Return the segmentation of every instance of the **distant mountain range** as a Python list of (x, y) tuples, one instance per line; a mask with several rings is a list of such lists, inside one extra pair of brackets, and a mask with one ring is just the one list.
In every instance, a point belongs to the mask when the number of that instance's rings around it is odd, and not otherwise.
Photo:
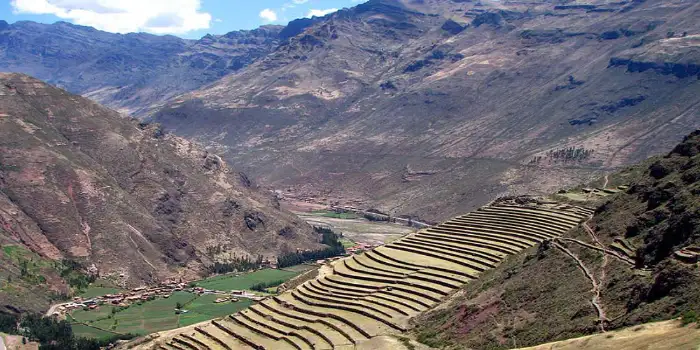
[(700, 4), (694, 1), (656, 0), (566, 2), (550, 0), (529, 1), (375, 0), (319, 18), (297, 20), (284, 27), (266, 27), (193, 41), (142, 34), (115, 35), (62, 23), (46, 25), (25, 22), (0, 26), (0, 69), (27, 73), (135, 116), (151, 118), (178, 134), (205, 142), (253, 177), (292, 196), (345, 203), (439, 221), (505, 194), (550, 192), (571, 184), (586, 182), (602, 173), (663, 152), (700, 124), (700, 22)]
[(136, 115), (146, 115), (159, 104), (180, 94), (194, 90), (246, 66), (256, 59), (266, 55), (279, 44), (282, 26), (264, 26), (256, 30), (231, 32), (224, 35), (208, 35), (198, 40), (187, 40), (172, 36), (159, 36), (143, 33), (122, 35), (104, 32), (93, 28), (61, 22), (53, 24), (42, 24), (26, 21), (9, 24), (0, 20), (0, 70), (27, 73), (74, 93), (80, 94), (125, 113)]

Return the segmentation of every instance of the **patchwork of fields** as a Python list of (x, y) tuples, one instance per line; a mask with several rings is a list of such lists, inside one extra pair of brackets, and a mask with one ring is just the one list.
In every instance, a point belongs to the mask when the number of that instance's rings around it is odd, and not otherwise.
[(160, 337), (138, 347), (146, 349), (340, 349), (352, 349), (358, 344), (376, 336), (401, 333), (407, 330), (411, 318), (435, 306), (466, 283), (477, 278), (481, 273), (498, 265), (504, 258), (544, 241), (561, 235), (590, 217), (592, 210), (568, 205), (536, 203), (518, 204), (511, 201), (502, 201), (436, 226), (413, 233), (376, 249), (335, 262), (331, 271), (279, 296), (269, 298), (241, 312)]
[[(144, 301), (131, 305), (127, 308), (120, 308), (109, 305), (104, 305), (95, 310), (78, 310), (71, 313), (69, 318), (74, 333), (79, 336), (89, 338), (105, 338), (118, 334), (128, 333), (141, 335), (183, 327), (231, 314), (246, 308), (254, 303), (248, 299), (242, 298), (235, 302), (215, 303), (216, 299), (225, 297), (229, 295), (208, 294), (200, 295), (185, 291), (173, 293), (169, 298)], [(255, 284), (286, 281), (309, 269), (314, 269), (313, 265), (299, 265), (285, 269), (266, 269), (240, 274), (231, 274), (212, 277), (195, 282), (196, 286), (211, 290), (227, 292), (233, 290), (250, 290)], [(115, 288), (90, 286), (81, 296), (87, 298), (113, 293), (124, 292)], [(175, 314), (175, 309), (178, 303), (189, 312), (180, 314)]]

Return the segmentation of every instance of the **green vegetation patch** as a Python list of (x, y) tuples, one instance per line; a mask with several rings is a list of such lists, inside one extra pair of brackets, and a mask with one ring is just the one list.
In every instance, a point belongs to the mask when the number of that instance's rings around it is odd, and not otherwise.
[(114, 333), (106, 331), (93, 327), (81, 324), (72, 324), (71, 327), (73, 334), (77, 337), (87, 338), (102, 339), (106, 339), (114, 336)]
[(357, 215), (353, 213), (343, 212), (338, 212), (327, 210), (319, 210), (317, 211), (313, 211), (312, 213), (320, 216), (333, 218), (340, 219), (357, 219), (358, 217)]
[(196, 282), (196, 285), (206, 289), (223, 291), (238, 290), (248, 290), (256, 284), (264, 283), (268, 283), (281, 280), (286, 281), (299, 274), (300, 272), (276, 269), (265, 269), (241, 275), (233, 275), (217, 276)]
[(108, 294), (117, 294), (123, 292), (123, 290), (116, 288), (97, 286), (90, 286), (83, 290), (80, 294), (81, 297), (87, 299), (105, 295)]
[[(248, 299), (242, 299), (237, 302), (213, 303), (220, 295), (207, 294), (201, 296), (186, 292), (175, 292), (168, 298), (159, 298), (154, 300), (136, 303), (126, 308), (118, 308), (108, 305), (104, 305), (95, 310), (77, 310), (70, 315), (74, 332), (79, 333), (83, 336), (98, 339), (111, 336), (113, 332), (123, 334), (128, 333), (142, 335), (191, 325), (235, 313), (252, 305), (252, 301)], [(174, 311), (178, 305), (188, 312), (179, 314)]]

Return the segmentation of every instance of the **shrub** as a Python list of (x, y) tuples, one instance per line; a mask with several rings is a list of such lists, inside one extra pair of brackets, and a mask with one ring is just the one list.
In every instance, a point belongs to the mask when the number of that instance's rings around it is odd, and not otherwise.
[(692, 310), (683, 313), (681, 317), (681, 322), (682, 326), (686, 326), (692, 323), (695, 323), (699, 321), (698, 316), (696, 312)]

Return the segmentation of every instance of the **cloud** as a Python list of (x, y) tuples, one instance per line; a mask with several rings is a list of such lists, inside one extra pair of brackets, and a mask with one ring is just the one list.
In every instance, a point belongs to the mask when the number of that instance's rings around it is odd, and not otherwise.
[(309, 1), (310, 0), (293, 0), (291, 1), (295, 4), (303, 4)]
[(259, 13), (260, 18), (267, 22), (273, 22), (277, 20), (277, 16), (276, 12), (268, 8), (266, 8)]
[(308, 17), (312, 17), (316, 16), (317, 17), (321, 17), (326, 15), (330, 13), (336, 12), (339, 10), (336, 8), (332, 8), (328, 9), (310, 9), (306, 16)]
[(46, 14), (53, 15), (80, 25), (91, 26), (104, 31), (123, 33), (144, 31), (159, 34), (181, 34), (196, 30), (209, 28), (212, 17), (209, 13), (201, 12), (201, 0), (49, 0), (12, 0), (11, 5), (14, 13), (21, 14)]

